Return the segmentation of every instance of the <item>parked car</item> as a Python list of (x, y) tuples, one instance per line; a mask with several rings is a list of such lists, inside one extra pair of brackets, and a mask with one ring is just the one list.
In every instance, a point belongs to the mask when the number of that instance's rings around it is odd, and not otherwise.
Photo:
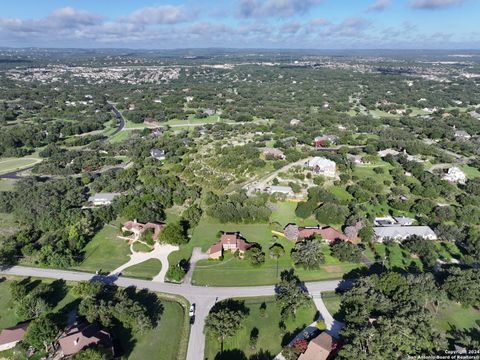
[(191, 304), (189, 312), (189, 316), (192, 317), (195, 315), (195, 304)]

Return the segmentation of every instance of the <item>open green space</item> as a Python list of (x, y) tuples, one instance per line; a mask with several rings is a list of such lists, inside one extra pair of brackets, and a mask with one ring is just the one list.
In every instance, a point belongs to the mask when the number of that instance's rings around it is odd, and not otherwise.
[(460, 304), (456, 303), (452, 301), (448, 301), (441, 307), (436, 317), (436, 326), (442, 331), (448, 331), (453, 329), (451, 328), (464, 329), (468, 329), (476, 326), (480, 326), (480, 310), (472, 307), (465, 307)]
[(35, 164), (41, 161), (40, 159), (36, 158), (28, 157), (24, 157), (26, 158), (6, 158), (0, 159), (0, 174), (2, 174), (17, 170), (20, 170), (24, 168)]
[(1, 213), (0, 211), (0, 235), (5, 234), (11, 233), (17, 229), (17, 224), (15, 223), (13, 214), (7, 213)]
[(116, 134), (112, 136), (109, 140), (109, 142), (114, 143), (122, 142), (123, 141), (127, 139), (131, 134), (131, 132), (127, 131), (121, 131)]
[(93, 272), (100, 270), (109, 272), (130, 260), (129, 259), (130, 250), (127, 241), (118, 238), (117, 236), (119, 233), (118, 226), (111, 224), (106, 224), (93, 238), (84, 249), (85, 254), (83, 262), (74, 268), (78, 270)]
[(299, 225), (312, 226), (318, 225), (318, 222), (313, 216), (307, 219), (300, 218), (295, 215), (295, 210), (298, 203), (293, 201), (285, 201), (281, 202), (277, 202), (273, 204), (274, 208), (271, 215), (270, 220), (272, 222), (277, 222), (282, 228), (289, 223), (295, 223)]
[(461, 170), (464, 172), (468, 179), (473, 179), (479, 177), (480, 177), (480, 170), (474, 167), (466, 165), (462, 165), (461, 167), (460, 165)]
[(321, 296), (324, 303), (326, 307), (329, 312), (336, 320), (341, 320), (339, 321), (343, 320), (339, 318), (338, 313), (340, 309), (341, 301), (341, 295), (337, 293), (334, 291), (328, 291), (326, 292), (322, 292)]
[(161, 271), (161, 262), (157, 259), (150, 259), (140, 263), (129, 267), (122, 271), (122, 276), (138, 278), (150, 280), (155, 276)]
[(153, 248), (139, 241), (137, 241), (133, 243), (132, 247), (133, 251), (138, 252), (148, 252), (152, 251)]
[[(224, 341), (224, 351), (237, 350), (245, 355), (247, 358), (261, 351), (267, 352), (271, 356), (266, 358), (274, 358), (282, 349), (296, 334), (315, 320), (316, 309), (312, 302), (308, 307), (299, 309), (295, 318), (290, 318), (285, 321), (286, 328), (284, 332), (279, 328), (279, 324), (282, 320), (280, 310), (276, 305), (274, 297), (257, 297), (259, 298), (239, 299), (235, 299), (245, 301), (245, 305), (248, 309), (249, 313), (243, 324), (242, 328), (238, 330), (235, 336), (228, 338)], [(221, 345), (219, 340), (211, 333), (207, 331), (206, 337), (205, 358), (211, 360), (215, 359), (216, 355), (221, 351)], [(256, 349), (251, 349), (249, 342), (250, 334), (253, 328), (258, 328), (258, 340)], [(264, 301), (266, 305), (266, 310), (263, 318), (260, 313), (260, 306)], [(232, 354), (231, 360), (242, 359)]]
[(17, 180), (11, 179), (0, 179), (0, 191), (13, 191), (14, 187), (15, 184)]

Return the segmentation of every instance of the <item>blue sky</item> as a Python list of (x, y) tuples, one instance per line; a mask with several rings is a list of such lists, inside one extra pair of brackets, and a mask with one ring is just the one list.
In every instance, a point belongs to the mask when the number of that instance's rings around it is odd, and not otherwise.
[(46, 1), (30, 0), (3, 1), (0, 8), (0, 46), (83, 47), (172, 48), (209, 47), (270, 48), (367, 49), (383, 48), (399, 49), (480, 49), (479, 0), (211, 0), (172, 0), (168, 1), (140, 0), (50, 0)]

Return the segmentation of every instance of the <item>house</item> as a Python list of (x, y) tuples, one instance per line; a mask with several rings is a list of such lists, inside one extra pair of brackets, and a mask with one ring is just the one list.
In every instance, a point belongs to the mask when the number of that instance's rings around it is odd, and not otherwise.
[(116, 197), (122, 194), (119, 193), (98, 193), (88, 198), (88, 202), (91, 203), (95, 206), (110, 205), (114, 199)]
[(471, 135), (465, 131), (461, 130), (456, 130), (454, 134), (454, 137), (459, 140), (469, 140), (471, 137)]
[(302, 122), (298, 119), (293, 119), (290, 121), (290, 125), (295, 126), (301, 123)]
[(295, 195), (291, 187), (289, 186), (276, 186), (272, 185), (272, 186), (267, 188), (267, 190), (270, 194), (279, 193), (285, 194), (289, 197), (294, 197)]
[(396, 223), (395, 219), (390, 216), (385, 216), (381, 217), (376, 217), (374, 220), (374, 225), (379, 226), (388, 226), (395, 225)]
[(99, 345), (106, 349), (113, 355), (114, 353), (113, 342), (110, 333), (103, 329), (102, 330), (98, 324), (90, 324), (85, 322), (81, 322), (73, 325), (62, 334), (58, 340), (60, 356), (65, 357), (69, 357), (79, 352), (83, 349), (90, 346)]
[(363, 164), (363, 157), (361, 155), (347, 154), (347, 159), (352, 162), (356, 164)]
[(465, 174), (460, 168), (456, 167), (453, 167), (449, 168), (447, 173), (443, 176), (443, 179), (451, 183), (456, 183), (465, 184), (467, 178)]
[(139, 222), (135, 219), (134, 221), (129, 221), (122, 225), (122, 232), (127, 232), (132, 233), (132, 236), (127, 238), (135, 241), (139, 240), (144, 231), (148, 229), (152, 229), (153, 231), (152, 239), (157, 242), (158, 236), (162, 229), (166, 226), (165, 224), (149, 223), (144, 224)]
[(16, 346), (16, 344), (23, 340), (24, 337), (29, 324), (28, 322), (24, 322), (13, 327), (3, 329), (0, 333), (0, 352), (10, 349)]
[(408, 226), (395, 225), (389, 226), (373, 227), (376, 242), (382, 242), (388, 239), (396, 241), (402, 241), (409, 237), (414, 235), (419, 236), (425, 239), (432, 240), (436, 240), (437, 236), (431, 228), (427, 226)]
[(145, 119), (144, 117), (144, 123), (150, 125), (156, 125), (158, 124), (156, 120), (155, 119), (150, 117), (146, 117)]
[(279, 159), (285, 159), (285, 156), (282, 150), (275, 148), (264, 148), (262, 152), (265, 157), (273, 157)]
[(413, 224), (416, 220), (412, 218), (404, 217), (394, 217), (395, 220), (398, 225), (405, 226), (409, 226), (413, 225)]
[(395, 156), (399, 154), (399, 152), (393, 149), (389, 149), (391, 148), (379, 151), (378, 152), (378, 156), (380, 156), (382, 158), (388, 156), (386, 155), (390, 155)]
[(298, 360), (326, 360), (330, 355), (336, 348), (336, 343), (332, 336), (331, 336), (325, 332), (323, 332), (309, 342), (307, 349), (304, 353), (299, 356)]
[(162, 161), (166, 159), (165, 152), (164, 150), (158, 149), (152, 149), (150, 152), (151, 156), (157, 160), (158, 160)]
[(218, 259), (223, 256), (223, 251), (231, 251), (232, 253), (239, 252), (240, 257), (243, 257), (245, 252), (253, 246), (247, 242), (239, 232), (230, 233), (224, 232), (221, 236), (219, 241), (209, 248), (207, 252), (210, 259)]
[(313, 172), (317, 174), (323, 175), (327, 177), (335, 177), (336, 175), (336, 164), (335, 162), (330, 160), (323, 157), (314, 157), (308, 161), (307, 166), (311, 168), (312, 168)]
[(342, 240), (347, 241), (348, 239), (346, 235), (339, 231), (331, 227), (323, 227), (319, 226), (311, 227), (300, 227), (295, 224), (288, 224), (284, 229), (284, 234), (287, 239), (294, 241), (310, 238), (317, 234), (321, 236), (325, 241), (332, 242), (338, 240)]
[(319, 148), (324, 147), (330, 144), (336, 144), (338, 138), (334, 135), (324, 135), (322, 136), (318, 136), (314, 138), (314, 142), (313, 143), (315, 147), (315, 148)]

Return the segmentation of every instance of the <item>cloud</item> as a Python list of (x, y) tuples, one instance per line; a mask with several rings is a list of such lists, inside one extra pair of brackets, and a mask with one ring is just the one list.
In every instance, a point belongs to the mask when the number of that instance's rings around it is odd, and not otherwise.
[(102, 18), (96, 14), (85, 11), (75, 9), (71, 7), (64, 7), (54, 11), (49, 15), (47, 19), (58, 23), (64, 25), (72, 24), (77, 26), (82, 25), (82, 26), (95, 25), (101, 23)]
[(324, 26), (329, 24), (331, 23), (327, 20), (322, 18), (316, 18), (311, 20), (310, 20), (309, 24), (312, 26)]
[(452, 6), (459, 5), (465, 2), (465, 0), (411, 0), (409, 4), (410, 8), (421, 9), (425, 9), (432, 10), (450, 7)]
[(391, 6), (391, 0), (376, 0), (375, 2), (371, 4), (368, 8), (368, 11), (383, 11), (387, 9), (387, 8)]
[(369, 28), (371, 24), (370, 21), (360, 17), (351, 17), (346, 19), (340, 23), (329, 26), (323, 33), (324, 35), (344, 37), (357, 37), (361, 36), (363, 32)]
[(306, 13), (313, 7), (318, 4), (321, 0), (266, 0), (264, 1), (260, 0), (240, 0), (238, 12), (239, 16), (244, 18), (267, 17), (289, 17)]
[(188, 17), (184, 7), (183, 6), (163, 5), (158, 6), (142, 8), (134, 12), (130, 15), (125, 18), (125, 21), (135, 24), (142, 25), (171, 24), (174, 24), (186, 21)]

